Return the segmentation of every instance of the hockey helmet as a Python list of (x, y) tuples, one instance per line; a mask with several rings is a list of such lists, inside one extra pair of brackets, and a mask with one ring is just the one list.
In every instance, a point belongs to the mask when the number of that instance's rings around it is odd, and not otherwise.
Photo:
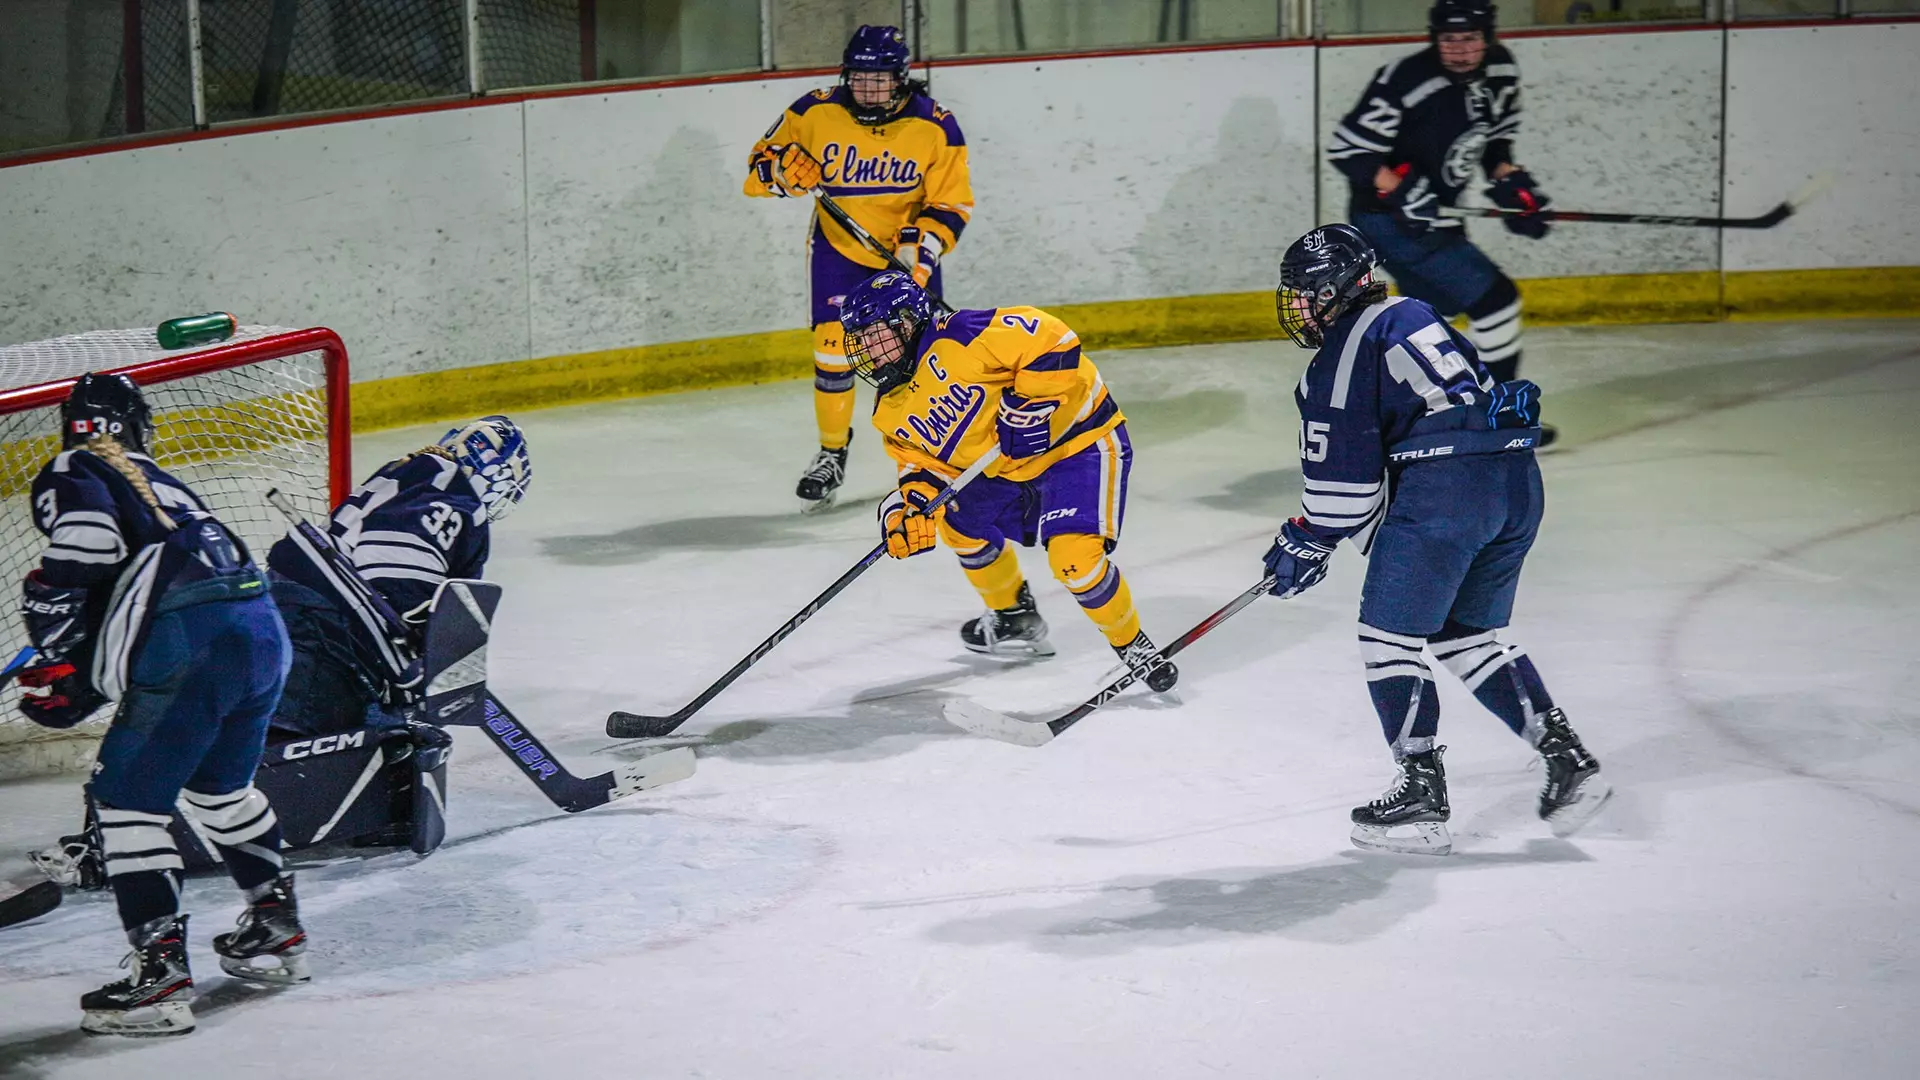
[(1364, 236), (1349, 224), (1335, 223), (1312, 230), (1293, 243), (1283, 254), (1280, 283), (1275, 293), (1279, 324), (1290, 339), (1303, 348), (1317, 348), (1322, 344), (1326, 330), (1375, 285), (1371, 275), (1377, 264), (1376, 254)]
[(1428, 14), (1430, 40), (1436, 41), (1441, 33), (1480, 31), (1487, 42), (1491, 43), (1494, 38), (1497, 16), (1497, 7), (1486, 0), (1436, 0)]
[[(888, 122), (903, 108), (909, 95), (908, 81), (910, 52), (900, 28), (892, 26), (861, 25), (852, 36), (843, 52), (842, 83), (847, 89), (848, 108), (858, 122), (871, 126)], [(893, 92), (887, 101), (878, 105), (862, 105), (853, 93), (852, 77), (855, 72), (889, 72), (893, 78)]]
[[(926, 291), (907, 274), (897, 271), (883, 271), (846, 294), (839, 308), (847, 352), (853, 371), (883, 393), (909, 382), (916, 370), (920, 338), (933, 317), (931, 301)], [(870, 341), (875, 335), (862, 333), (882, 324), (894, 330), (892, 342)]]
[(63, 449), (71, 449), (99, 436), (111, 436), (127, 448), (140, 453), (147, 453), (153, 427), (152, 414), (141, 390), (128, 375), (88, 373), (77, 379), (61, 409)]
[(492, 414), (448, 431), (437, 443), (468, 475), (480, 497), (489, 523), (504, 518), (523, 498), (531, 479), (531, 459), (525, 436), (508, 417)]

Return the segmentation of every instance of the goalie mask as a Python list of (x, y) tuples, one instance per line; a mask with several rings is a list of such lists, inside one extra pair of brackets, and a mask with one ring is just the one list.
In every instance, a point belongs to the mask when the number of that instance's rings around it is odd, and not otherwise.
[(910, 381), (917, 368), (919, 345), (924, 330), (933, 318), (930, 296), (909, 275), (896, 271), (885, 271), (861, 284), (843, 298), (840, 310), (847, 355), (854, 372), (883, 394)]
[(1313, 230), (1296, 241), (1283, 255), (1280, 284), (1275, 293), (1279, 324), (1290, 339), (1303, 348), (1320, 348), (1326, 332), (1348, 309), (1385, 295), (1384, 286), (1373, 281), (1372, 273), (1377, 263), (1376, 254), (1363, 236), (1350, 225), (1336, 223)]
[(87, 373), (76, 381), (61, 409), (63, 449), (71, 449), (101, 436), (110, 436), (130, 450), (143, 454), (147, 453), (153, 429), (152, 414), (141, 390), (129, 376)]
[(891, 120), (904, 108), (911, 93), (908, 75), (910, 52), (899, 27), (862, 25), (850, 39), (843, 53), (841, 79), (848, 92), (850, 111), (856, 121), (867, 126), (878, 126)]
[(472, 421), (448, 432), (437, 443), (468, 475), (480, 497), (489, 523), (504, 518), (523, 498), (531, 480), (531, 462), (526, 440), (515, 424), (505, 416), (493, 415)]

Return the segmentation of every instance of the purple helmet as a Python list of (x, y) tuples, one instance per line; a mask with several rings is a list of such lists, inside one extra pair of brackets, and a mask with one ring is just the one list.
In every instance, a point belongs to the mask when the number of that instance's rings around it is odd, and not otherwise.
[[(847, 354), (855, 373), (876, 387), (883, 394), (911, 380), (917, 366), (918, 348), (923, 330), (933, 319), (932, 303), (926, 291), (907, 274), (896, 271), (885, 271), (860, 284), (843, 298), (840, 309)], [(883, 324), (895, 331), (891, 342), (869, 342), (861, 332)]]
[[(870, 126), (885, 123), (900, 111), (907, 99), (910, 50), (900, 29), (893, 26), (862, 25), (854, 32), (843, 53), (842, 82), (848, 89), (849, 108), (857, 121)], [(883, 72), (893, 74), (893, 93), (886, 102), (878, 105), (861, 105), (852, 93), (851, 78), (854, 72)]]

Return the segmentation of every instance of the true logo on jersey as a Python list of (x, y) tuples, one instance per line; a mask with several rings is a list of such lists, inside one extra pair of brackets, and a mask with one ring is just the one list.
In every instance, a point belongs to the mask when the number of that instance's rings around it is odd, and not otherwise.
[(895, 157), (890, 151), (882, 151), (876, 156), (863, 156), (856, 144), (828, 143), (823, 149), (820, 159), (823, 183), (844, 186), (856, 185), (896, 187), (911, 187), (921, 182), (920, 163), (914, 160)]

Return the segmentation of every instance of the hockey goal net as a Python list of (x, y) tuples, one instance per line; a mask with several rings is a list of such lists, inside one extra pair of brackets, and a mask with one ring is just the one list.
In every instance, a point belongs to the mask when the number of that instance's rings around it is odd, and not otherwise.
[[(46, 544), (31, 518), (30, 490), (37, 473), (61, 449), (59, 410), (75, 378), (87, 372), (123, 372), (144, 388), (157, 427), (150, 452), (159, 464), (191, 487), (249, 546), (258, 561), (286, 530), (286, 522), (263, 498), (269, 488), (279, 487), (307, 517), (319, 521), (350, 491), (350, 424), (347, 351), (332, 330), (248, 326), (217, 345), (172, 351), (161, 349), (153, 330), (101, 331), (0, 348), (0, 475), (0, 664), (29, 644), (17, 612), (17, 584), (37, 562)], [(107, 709), (70, 731), (49, 731), (22, 718), (16, 707), (19, 688), (11, 683), (0, 691), (0, 779), (75, 768), (88, 762), (111, 713)]]

